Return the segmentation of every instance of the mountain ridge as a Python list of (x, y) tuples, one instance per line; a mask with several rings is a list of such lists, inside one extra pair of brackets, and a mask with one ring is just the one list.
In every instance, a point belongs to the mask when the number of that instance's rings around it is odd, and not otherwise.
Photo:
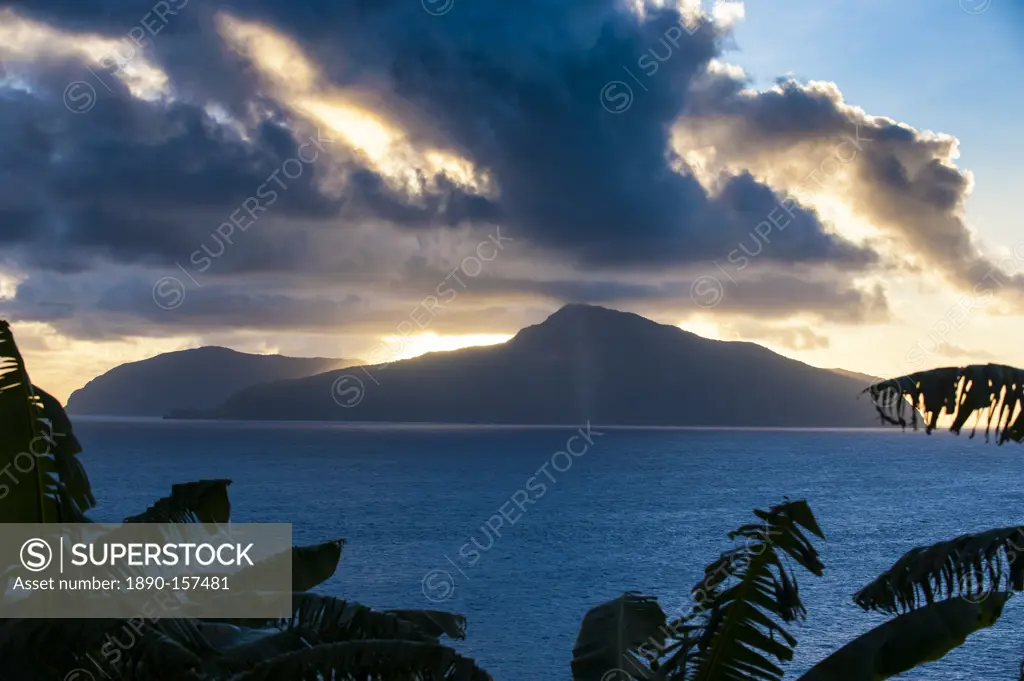
[(562, 307), (541, 323), (525, 327), (506, 343), (424, 355), (386, 365), (353, 367), (247, 387), (207, 412), (175, 415), (225, 419), (510, 424), (600, 423), (610, 425), (759, 427), (864, 427), (878, 425), (870, 400), (857, 399), (864, 386), (860, 380), (785, 357), (751, 342), (713, 340), (633, 314), (596, 306), (574, 304)]
[(209, 409), (215, 407), (236, 392), (251, 385), (281, 379), (308, 376), (361, 363), (359, 359), (311, 358), (298, 358), (281, 355), (262, 355), (242, 352), (220, 346), (205, 346), (160, 354), (143, 360), (122, 364), (92, 379), (82, 387), (72, 392), (67, 401), (67, 410), (71, 414), (125, 416), (163, 416), (175, 409)]

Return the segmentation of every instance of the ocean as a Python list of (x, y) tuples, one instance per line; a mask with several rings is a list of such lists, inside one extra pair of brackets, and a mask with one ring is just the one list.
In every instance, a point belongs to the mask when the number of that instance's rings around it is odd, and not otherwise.
[[(689, 589), (701, 579), (704, 565), (732, 546), (725, 533), (785, 498), (807, 498), (828, 540), (818, 543), (825, 567), (824, 578), (798, 572), (801, 596), (808, 609), (808, 621), (791, 629), (800, 642), (786, 678), (793, 678), (832, 651), (886, 618), (856, 608), (851, 596), (910, 548), (989, 528), (1023, 523), (1024, 495), (1016, 475), (1023, 450), (950, 435), (887, 431), (659, 430), (607, 429), (596, 423), (543, 428), (512, 428), (74, 419), (85, 450), (81, 456), (99, 502), (92, 518), (112, 522), (143, 510), (175, 483), (205, 478), (231, 478), (232, 519), (237, 522), (291, 522), (296, 543), (312, 543), (338, 537), (347, 539), (338, 573), (317, 590), (380, 609), (429, 608), (456, 611), (468, 616), (468, 640), (454, 644), (499, 680), (568, 681), (572, 650), (581, 620), (589, 608), (632, 589), (656, 596), (670, 617), (689, 609)], [(1024, 648), (1018, 632), (1024, 628), (1024, 598), (1015, 598), (994, 628), (979, 632), (945, 658), (899, 677), (920, 680), (1016, 679)]]

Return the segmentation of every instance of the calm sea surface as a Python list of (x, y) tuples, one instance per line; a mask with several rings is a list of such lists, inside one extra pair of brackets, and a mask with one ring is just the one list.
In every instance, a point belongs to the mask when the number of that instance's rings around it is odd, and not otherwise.
[[(794, 630), (799, 640), (791, 677), (883, 618), (854, 607), (850, 596), (910, 548), (964, 533), (1024, 522), (1024, 448), (948, 436), (892, 432), (680, 431), (593, 430), (568, 444), (581, 456), (557, 455), (578, 428), (514, 429), (76, 420), (85, 463), (99, 502), (94, 519), (115, 521), (142, 510), (177, 482), (216, 477), (230, 477), (234, 521), (293, 523), (296, 544), (341, 537), (348, 539), (339, 572), (320, 590), (378, 608), (440, 608), (468, 615), (468, 641), (455, 645), (502, 681), (568, 680), (571, 652), (581, 619), (588, 608), (633, 588), (657, 596), (670, 617), (687, 609), (689, 588), (701, 579), (703, 566), (731, 545), (725, 532), (752, 519), (751, 509), (780, 502), (784, 496), (808, 499), (828, 539), (820, 548), (826, 567), (823, 579), (800, 573), (801, 595), (809, 609), (808, 623)], [(920, 680), (1015, 679), (1024, 650), (1024, 598), (1016, 598), (995, 628), (980, 632), (944, 659), (900, 677)]]

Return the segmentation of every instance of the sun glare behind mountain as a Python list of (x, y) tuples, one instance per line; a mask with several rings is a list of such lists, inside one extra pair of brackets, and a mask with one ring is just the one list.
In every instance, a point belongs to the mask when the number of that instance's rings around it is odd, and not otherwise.
[[(492, 345), (505, 342), (511, 338), (511, 334), (479, 334), (441, 335), (432, 332), (428, 332), (404, 338), (396, 338), (390, 337), (382, 339), (381, 346), (366, 359), (373, 363), (379, 363), (413, 358), (431, 352), (456, 350), (468, 347)], [(379, 355), (388, 355), (383, 357)]]

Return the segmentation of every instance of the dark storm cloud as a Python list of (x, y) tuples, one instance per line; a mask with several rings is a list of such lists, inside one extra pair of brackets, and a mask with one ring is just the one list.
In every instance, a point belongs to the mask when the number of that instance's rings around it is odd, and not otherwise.
[(890, 311), (884, 290), (880, 287), (867, 291), (852, 286), (845, 281), (836, 279), (824, 280), (812, 277), (803, 277), (779, 273), (743, 280), (737, 286), (724, 283), (725, 294), (715, 310), (746, 314), (752, 316), (784, 318), (796, 311), (810, 314), (835, 323), (882, 323), (890, 320)]
[[(298, 144), (277, 122), (263, 121), (247, 143), (233, 137), (194, 107), (175, 103), (159, 108), (128, 96), (107, 98), (88, 115), (77, 116), (58, 105), (21, 92), (0, 100), (0, 153), (26, 159), (11, 168), (19, 184), (32, 187), (25, 192), (17, 185), (0, 189), (7, 208), (3, 223), (30, 224), (19, 233), (38, 267), (60, 268), (69, 261), (105, 256), (115, 261), (166, 264), (169, 258), (185, 256), (235, 207), (254, 193), (286, 159), (296, 156)], [(334, 202), (316, 189), (317, 167), (310, 166), (283, 192), (273, 211), (278, 215), (311, 219), (321, 218), (336, 211)], [(32, 153), (23, 152), (25, 132), (47, 141)], [(54, 261), (54, 252), (65, 256)]]
[(0, 317), (23, 322), (46, 322), (68, 337), (96, 340), (132, 336), (170, 336), (185, 333), (206, 335), (227, 328), (269, 331), (286, 328), (293, 332), (383, 334), (412, 318), (428, 324), (422, 330), (440, 333), (512, 333), (526, 324), (539, 322), (559, 304), (569, 302), (608, 304), (670, 321), (713, 312), (729, 318), (784, 320), (795, 315), (839, 324), (884, 322), (890, 318), (889, 305), (883, 290), (864, 290), (850, 285), (843, 272), (748, 272), (736, 282), (717, 282), (717, 293), (708, 305), (705, 288), (695, 288), (707, 276), (654, 283), (641, 279), (612, 282), (599, 280), (583, 281), (570, 278), (541, 280), (501, 275), (461, 279), (464, 286), (449, 276), (451, 271), (429, 269), (413, 258), (399, 280), (390, 271), (370, 280), (365, 270), (330, 289), (304, 286), (302, 282), (261, 280), (250, 277), (240, 282), (205, 279), (196, 287), (178, 272), (181, 282), (154, 288), (152, 279), (133, 270), (64, 274), (44, 273), (31, 276), (19, 285), (12, 300), (0, 300)]
[[(373, 84), (388, 109), (414, 139), (462, 154), (494, 178), (500, 198), (473, 197), (440, 176), (432, 192), (413, 198), (396, 192), (379, 176), (339, 150), (343, 187), (328, 192), (319, 181), (320, 167), (312, 168), (274, 209), (276, 217), (315, 222), (340, 230), (349, 222), (381, 221), (411, 230), (499, 222), (559, 258), (605, 268), (667, 268), (708, 260), (730, 251), (779, 203), (780, 197), (748, 174), (738, 174), (718, 196), (710, 196), (693, 177), (671, 169), (670, 125), (687, 104), (687, 85), (717, 53), (719, 36), (709, 26), (691, 36), (679, 30), (676, 12), (657, 9), (644, 22), (606, 2), (534, 2), (468, 5), (442, 18), (430, 16), (416, 3), (325, 3), (259, 2), (237, 7), (240, 16), (262, 20), (296, 38), (338, 84)], [(251, 140), (241, 141), (203, 111), (195, 98), (167, 104), (139, 102), (122, 91), (106, 97), (86, 116), (71, 115), (59, 102), (60, 87), (71, 79), (65, 69), (59, 79), (47, 70), (32, 76), (54, 85), (0, 109), (0, 119), (50, 136), (62, 151), (26, 168), (26, 181), (44, 188), (39, 196), (12, 202), (11, 209), (35, 214), (32, 243), (55, 240), (59, 259), (32, 252), (36, 266), (85, 267), (88, 257), (159, 265), (188, 256), (300, 143), (283, 114), (253, 123)], [(212, 26), (214, 8), (192, 2), (167, 22), (166, 33), (152, 38), (151, 54), (169, 75), (174, 93), (209, 98), (233, 113), (268, 98), (244, 60), (223, 47)], [(813, 211), (794, 205), (792, 223), (763, 258), (783, 262), (837, 262), (864, 268), (874, 255), (826, 231)], [(65, 2), (43, 2), (17, 6), (49, 24), (120, 37), (151, 8), (150, 3), (90, 3), (94, 12)], [(599, 105), (601, 86), (657, 45), (672, 47), (670, 55), (625, 116), (612, 116)], [(277, 231), (247, 239), (248, 258), (235, 261), (273, 269), (276, 251), (281, 272), (295, 269), (298, 239), (282, 246)]]
[(531, 293), (558, 303), (612, 304), (628, 309), (642, 308), (646, 305), (663, 313), (670, 311), (685, 317), (695, 312), (716, 312), (781, 319), (800, 314), (838, 323), (882, 322), (889, 319), (890, 311), (887, 297), (881, 288), (865, 291), (850, 284), (842, 273), (834, 273), (830, 276), (805, 276), (776, 272), (763, 272), (732, 283), (724, 276), (711, 282), (716, 290), (713, 306), (702, 293), (700, 283), (706, 276), (655, 283), (639, 281), (590, 281), (567, 278), (544, 280), (490, 277), (474, 285), (470, 295), (496, 297), (516, 293)]
[[(135, 99), (116, 77), (101, 78), (111, 91), (92, 85), (99, 96), (95, 107), (83, 114), (70, 111), (61, 99), (69, 82), (99, 83), (85, 66), (65, 59), (11, 66), (18, 77), (32, 76), (32, 91), (0, 89), (0, 155), (12, 162), (0, 172), (6, 181), (0, 189), (0, 244), (7, 243), (6, 259), (22, 266), (72, 272), (102, 266), (102, 260), (160, 266), (188, 259), (202, 249), (221, 250), (230, 238), (214, 232), (235, 219), (235, 240), (242, 231), (237, 220), (293, 223), (290, 233), (265, 229), (250, 236), (223, 268), (228, 271), (296, 271), (306, 259), (304, 231), (330, 229), (340, 220), (380, 219), (417, 226), (452, 225), (487, 214), (487, 206), (442, 179), (436, 192), (415, 203), (395, 192), (327, 132), (294, 120), (278, 108), (245, 130), (245, 140), (235, 128), (218, 122), (205, 108), (188, 102), (155, 103)], [(336, 183), (329, 191), (323, 187), (327, 173)]]
[[(604, 266), (641, 265), (674, 265), (713, 258), (735, 246), (780, 200), (772, 191), (744, 173), (729, 182), (720, 196), (710, 197), (693, 177), (673, 171), (669, 140), (671, 123), (686, 106), (687, 85), (718, 52), (717, 35), (708, 28), (690, 36), (678, 28), (679, 15), (670, 10), (653, 11), (643, 23), (629, 13), (612, 14), (611, 3), (534, 2), (471, 8), (425, 24), (411, 15), (408, 22), (395, 22), (393, 49), (381, 58), (388, 60), (391, 92), (401, 101), (413, 103), (426, 127), (409, 120), (410, 129), (461, 152), (493, 174), (501, 193), (499, 219), (513, 231), (528, 234), (533, 241), (585, 263)], [(768, 257), (784, 261), (846, 261), (863, 265), (872, 259), (869, 254), (824, 231), (816, 215), (800, 208), (793, 226)], [(625, 114), (616, 118), (601, 107), (599, 93), (609, 79), (623, 77), (623, 67), (632, 66), (654, 46), (672, 53)]]
[[(681, 290), (674, 309), (689, 315), (696, 312), (728, 316), (782, 320), (798, 315), (838, 324), (859, 324), (884, 323), (891, 320), (891, 311), (885, 290), (879, 286), (866, 290), (853, 284), (841, 273), (767, 271), (732, 280), (721, 274), (717, 277), (705, 274), (687, 283), (684, 300)], [(664, 304), (656, 309), (665, 310)]]
[(291, 333), (359, 334), (374, 337), (395, 333), (400, 324), (414, 318), (426, 323), (425, 331), (446, 334), (510, 334), (528, 324), (538, 322), (550, 313), (549, 305), (516, 304), (507, 306), (481, 295), (473, 299), (459, 298), (459, 304), (443, 307), (429, 315), (424, 312), (422, 296), (394, 294), (387, 296), (282, 290), (266, 284), (241, 286), (214, 284), (187, 289), (182, 304), (170, 309), (157, 305), (150, 291), (152, 282), (139, 275), (129, 275), (113, 283), (92, 275), (50, 275), (24, 281), (13, 300), (0, 300), (0, 317), (16, 322), (45, 322), (66, 337), (82, 340), (114, 340), (125, 337), (159, 337), (189, 334), (212, 338), (222, 330), (272, 332), (286, 328)]
[(84, 278), (49, 275), (30, 279), (20, 285), (14, 298), (0, 303), (0, 313), (14, 321), (40, 321), (49, 323), (68, 337), (96, 340), (135, 335), (171, 335), (184, 332), (200, 333), (221, 328), (269, 330), (287, 328), (297, 331), (336, 329), (346, 320), (362, 322), (367, 314), (380, 314), (372, 321), (387, 322), (386, 316), (357, 295), (337, 296), (322, 294), (285, 293), (266, 288), (236, 287), (216, 284), (186, 291), (188, 304), (171, 309), (159, 307), (154, 301), (151, 281), (140, 275), (130, 275), (113, 282), (94, 276)]
[[(854, 284), (855, 277), (879, 264), (876, 254), (827, 230), (815, 210), (785, 197), (786, 183), (764, 183), (779, 159), (812, 165), (850, 136), (864, 138), (837, 189), (857, 212), (924, 266), (967, 286), (982, 282), (993, 270), (962, 219), (970, 178), (952, 165), (953, 138), (929, 134), (845, 106), (835, 88), (782, 81), (778, 90), (749, 94), (747, 82), (707, 67), (720, 53), (723, 34), (709, 25), (691, 35), (679, 32), (676, 12), (652, 9), (642, 21), (611, 0), (537, 0), (461, 3), (443, 17), (430, 16), (416, 0), (191, 2), (147, 44), (147, 56), (167, 73), (174, 100), (141, 102), (110, 76), (95, 108), (82, 116), (66, 110), (61, 97), (68, 82), (94, 78), (75, 60), (50, 58), (4, 67), (32, 86), (28, 90), (0, 87), (0, 156), (12, 161), (0, 174), (0, 258), (32, 273), (4, 312), (16, 319), (46, 321), (76, 338), (213, 332), (223, 328), (385, 331), (402, 320), (451, 270), (410, 255), (407, 240), (499, 225), (518, 240), (516, 250), (475, 281), (429, 329), (440, 332), (510, 332), (562, 302), (613, 304), (664, 318), (700, 313), (777, 322), (798, 315), (834, 323), (882, 323), (891, 317), (884, 290)], [(418, 178), (429, 190), (414, 196), (397, 188), (339, 140), (284, 191), (276, 202), (222, 259), (209, 254), (225, 248), (215, 233), (317, 129), (296, 117), (246, 58), (230, 50), (217, 32), (215, 16), (221, 10), (268, 25), (295, 39), (324, 71), (329, 85), (365, 90), (416, 144), (461, 155), (494, 180), (495, 193), (476, 196), (443, 175)], [(52, 26), (121, 38), (153, 8), (153, 0), (35, 1), (5, 4)], [(705, 132), (731, 170), (712, 194), (679, 165), (670, 141), (679, 124)], [(751, 271), (735, 285), (721, 277), (722, 297), (712, 308), (696, 305), (691, 293), (697, 276), (751, 243), (758, 252)], [(175, 311), (153, 304), (153, 281), (174, 271), (175, 261), (189, 266), (203, 284)], [(643, 78), (628, 109), (616, 116), (602, 107), (600, 93), (609, 80), (628, 79), (624, 67)], [(761, 338), (791, 347), (824, 348), (828, 340), (802, 327), (764, 327)], [(754, 230), (781, 209), (790, 213), (762, 250)], [(94, 277), (111, 263), (152, 268), (152, 275)], [(63, 289), (42, 285), (39, 269), (69, 275)], [(195, 254), (215, 260), (208, 279), (196, 270)], [(374, 234), (372, 249), (352, 236), (360, 228)], [(638, 64), (660, 54), (650, 77)], [(1005, 288), (1024, 288), (1020, 275)]]

